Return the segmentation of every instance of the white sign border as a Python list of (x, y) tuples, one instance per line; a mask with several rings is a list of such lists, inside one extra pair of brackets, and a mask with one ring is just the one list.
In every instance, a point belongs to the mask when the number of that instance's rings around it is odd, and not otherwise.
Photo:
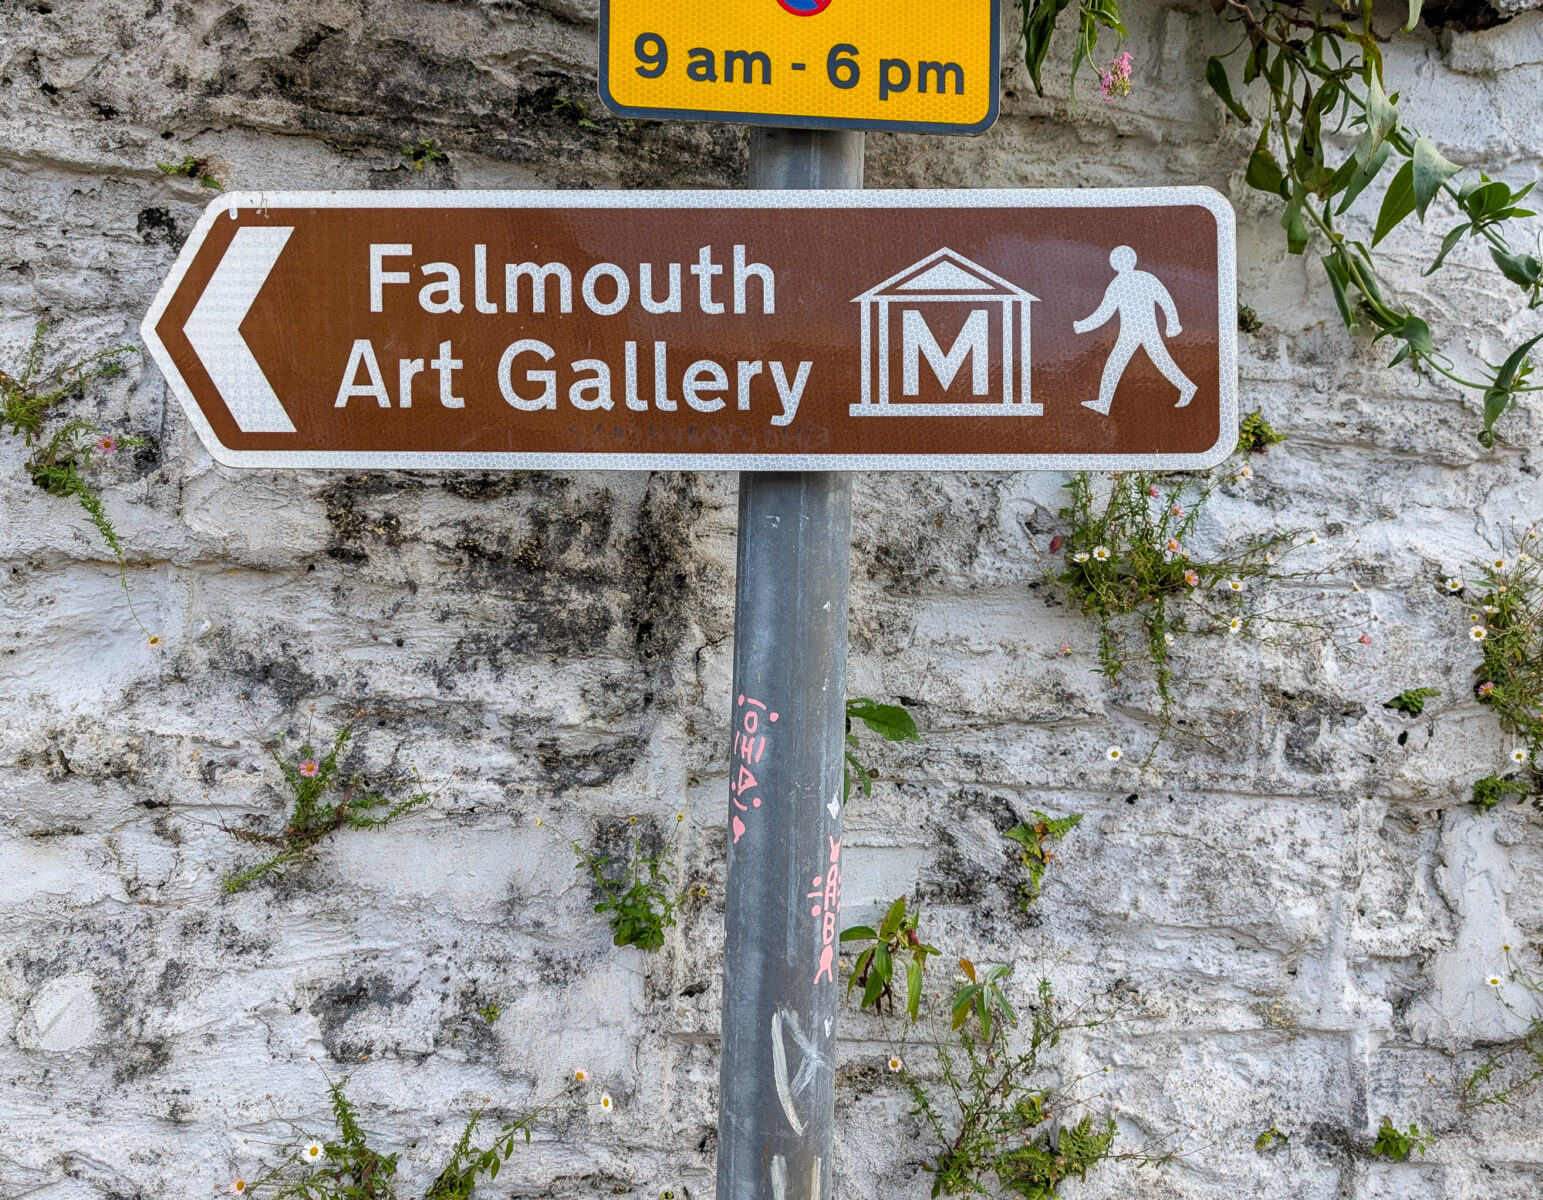
[[(367, 470), (517, 470), (872, 471), (876, 470), (959, 471), (1205, 470), (1220, 464), (1235, 450), (1239, 417), (1236, 311), (1236, 217), (1229, 201), (1216, 190), (1202, 186), (1103, 189), (599, 191), (255, 191), (226, 193), (212, 201), (189, 236), (140, 327), (144, 343), (213, 460), (225, 466), (245, 468), (310, 468)], [(1217, 223), (1220, 438), (1210, 450), (1189, 454), (852, 455), (828, 454), (642, 454), (626, 453), (234, 450), (220, 442), (155, 329), (217, 219), (246, 209), (387, 208), (710, 209), (1100, 208), (1111, 209), (1197, 205), (1211, 211)]]

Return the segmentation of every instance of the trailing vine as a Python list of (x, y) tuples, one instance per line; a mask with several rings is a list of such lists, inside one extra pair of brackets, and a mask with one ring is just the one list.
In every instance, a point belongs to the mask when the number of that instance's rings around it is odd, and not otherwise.
[(50, 323), (40, 318), (19, 367), (12, 373), (0, 370), (0, 425), (33, 449), (24, 466), (33, 485), (54, 496), (74, 499), (114, 556), (129, 612), (153, 647), (161, 641), (145, 627), (133, 605), (122, 542), (100, 496), (86, 476), (95, 459), (107, 458), (122, 450), (143, 448), (147, 443), (144, 437), (111, 435), (88, 419), (75, 417), (49, 430), (49, 422), (65, 400), (83, 398), (88, 381), (114, 378), (124, 373), (123, 358), (139, 352), (130, 344), (103, 349), (50, 372), (43, 369), (45, 337)]
[[(1439, 350), (1429, 321), (1390, 293), (1378, 276), (1372, 251), (1412, 214), (1422, 223), (1449, 205), (1456, 219), (1424, 274), (1435, 274), (1462, 241), (1480, 240), (1502, 279), (1517, 288), (1531, 310), (1543, 305), (1543, 261), (1512, 243), (1513, 222), (1536, 214), (1521, 205), (1533, 184), (1515, 189), (1482, 173), (1458, 182), (1463, 168), (1445, 158), (1432, 140), (1402, 119), (1398, 93), (1386, 91), (1381, 45), (1391, 31), (1375, 30), (1371, 0), (1346, 0), (1344, 7), (1293, 0), (1211, 0), (1218, 17), (1240, 33), (1234, 48), (1207, 61), (1205, 80), (1233, 118), (1260, 129), (1244, 175), (1248, 185), (1283, 202), (1281, 222), (1289, 252), (1302, 255), (1314, 241), (1341, 319), (1352, 335), (1369, 325), (1375, 342), (1387, 339), (1398, 347), (1388, 366), (1407, 363), (1418, 377), (1428, 371), (1483, 397), (1481, 444), (1495, 446), (1497, 422), (1525, 395), (1543, 386), (1529, 381), (1540, 333), (1511, 348), (1502, 362), (1460, 372), (1451, 356)], [(1040, 72), (1056, 22), (1071, 0), (1024, 0), (1025, 60), (1037, 91), (1043, 94)], [(1091, 63), (1100, 28), (1125, 36), (1118, 0), (1079, 0), (1072, 80), (1083, 61)], [(1338, 224), (1378, 176), (1392, 169), (1369, 243), (1348, 235)], [(1339, 159), (1329, 143), (1347, 133), (1357, 133), (1353, 151)], [(1423, 0), (1409, 0), (1404, 33), (1417, 24)], [(1240, 62), (1243, 91), (1234, 91), (1228, 64)]]

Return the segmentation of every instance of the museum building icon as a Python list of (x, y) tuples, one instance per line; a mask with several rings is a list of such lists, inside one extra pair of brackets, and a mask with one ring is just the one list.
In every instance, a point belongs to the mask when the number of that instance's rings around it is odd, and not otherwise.
[[(853, 299), (861, 308), (862, 400), (849, 408), (852, 416), (1038, 416), (1044, 408), (1031, 400), (1031, 305), (1038, 297), (954, 251), (944, 247)], [(945, 400), (923, 400), (923, 365), (932, 375)]]

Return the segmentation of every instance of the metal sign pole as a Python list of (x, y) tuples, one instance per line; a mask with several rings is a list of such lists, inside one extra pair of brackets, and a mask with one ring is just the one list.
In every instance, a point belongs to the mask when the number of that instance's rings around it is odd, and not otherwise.
[[(829, 1200), (833, 1186), (833, 1136), (842, 791), (850, 553), (851, 475), (825, 472), (745, 472), (740, 475), (731, 774), (717, 1183), (717, 1200)], [(750, 183), (758, 189), (861, 188), (864, 136), (861, 132), (757, 129), (751, 134)]]

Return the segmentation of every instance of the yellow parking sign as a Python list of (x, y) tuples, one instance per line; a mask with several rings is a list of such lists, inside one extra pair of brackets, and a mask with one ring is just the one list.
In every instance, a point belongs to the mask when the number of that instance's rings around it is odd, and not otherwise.
[(599, 85), (602, 101), (614, 114), (642, 118), (693, 119), (803, 127), (970, 134), (987, 130), (997, 118), (1001, 30), (1000, 0), (602, 0)]

